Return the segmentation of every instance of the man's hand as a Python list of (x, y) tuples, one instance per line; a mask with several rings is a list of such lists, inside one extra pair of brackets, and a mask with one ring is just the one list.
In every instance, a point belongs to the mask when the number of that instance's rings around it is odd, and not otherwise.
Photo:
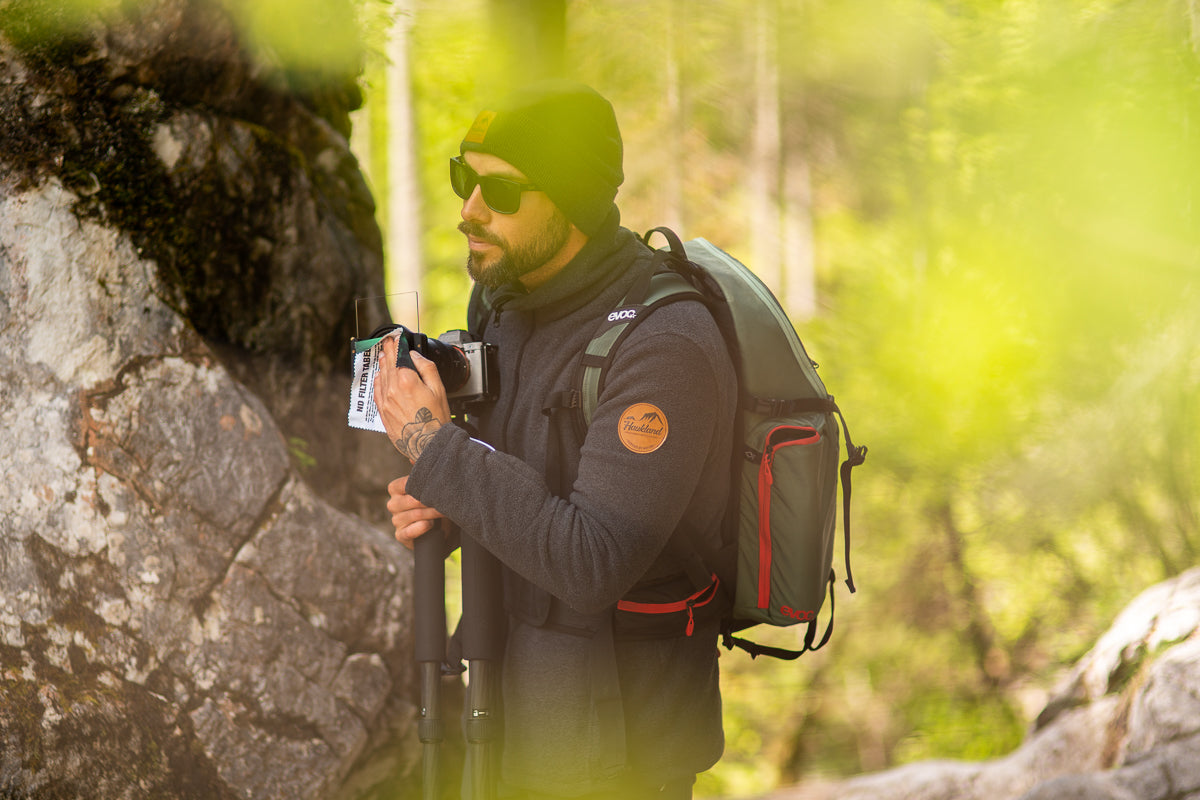
[(414, 351), (410, 354), (416, 370), (395, 366), (398, 343), (390, 336), (384, 342), (374, 389), (374, 400), (389, 438), (400, 452), (411, 462), (415, 462), (427, 443), (442, 425), (450, 423), (450, 414), (446, 394), (435, 364)]
[(392, 481), (388, 486), (389, 496), (387, 507), (391, 514), (391, 520), (395, 530), (395, 538), (407, 548), (412, 549), (414, 540), (434, 528), (434, 521), (445, 516), (436, 510), (423, 504), (406, 491), (408, 475)]

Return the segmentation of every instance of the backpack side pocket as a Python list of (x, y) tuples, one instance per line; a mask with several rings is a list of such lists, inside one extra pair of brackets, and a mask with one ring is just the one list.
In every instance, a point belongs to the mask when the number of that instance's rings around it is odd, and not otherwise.
[(742, 466), (743, 496), (757, 497), (757, 503), (743, 503), (739, 534), (738, 576), (734, 615), (738, 618), (782, 626), (814, 621), (822, 605), (832, 562), (832, 537), (836, 520), (836, 483), (826, 477), (837, 473), (828, 463), (837, 459), (838, 447), (837, 431), (824, 415), (808, 415), (790, 419), (770, 419), (759, 424), (750, 434), (747, 462)]

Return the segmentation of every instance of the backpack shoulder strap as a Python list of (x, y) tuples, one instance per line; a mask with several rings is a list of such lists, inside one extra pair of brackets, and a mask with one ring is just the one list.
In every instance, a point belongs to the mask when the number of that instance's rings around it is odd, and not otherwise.
[(583, 433), (590, 423), (603, 388), (605, 376), (620, 345), (646, 316), (655, 309), (675, 301), (693, 299), (710, 305), (705, 294), (697, 285), (683, 243), (673, 231), (665, 227), (658, 227), (647, 232), (641, 239), (646, 246), (656, 232), (668, 240), (669, 250), (655, 250), (650, 268), (635, 283), (616, 309), (603, 320), (582, 355), (575, 386), (579, 401), (578, 421)]
[[(712, 308), (701, 285), (697, 282), (683, 246), (677, 236), (667, 228), (655, 228), (641, 238), (645, 244), (656, 231), (668, 238), (670, 250), (655, 250), (650, 265), (639, 276), (616, 308), (598, 322), (594, 334), (584, 349), (569, 388), (552, 393), (546, 400), (542, 413), (553, 418), (565, 410), (571, 410), (576, 433), (583, 438), (594, 414), (607, 372), (621, 343), (630, 335), (641, 320), (656, 308), (678, 300), (695, 299)], [(471, 309), (478, 304), (473, 295)]]
[(568, 488), (562, 469), (559, 437), (568, 430), (572, 430), (577, 441), (582, 442), (586, 436), (604, 386), (605, 377), (614, 360), (619, 346), (633, 331), (641, 320), (656, 308), (676, 300), (693, 299), (705, 302), (705, 296), (687, 277), (670, 268), (677, 262), (672, 253), (656, 250), (649, 265), (645, 267), (616, 308), (598, 321), (594, 333), (579, 358), (567, 388), (552, 392), (546, 397), (542, 411), (549, 418), (552, 430), (547, 455), (547, 483), (561, 497)]
[[(590, 424), (608, 371), (619, 347), (645, 317), (655, 309), (672, 302), (688, 299), (704, 300), (703, 296), (685, 277), (674, 271), (652, 271), (639, 280), (614, 311), (601, 322), (581, 357), (574, 388), (579, 392), (579, 409), (584, 427)], [(655, 270), (663, 258), (656, 256)]]

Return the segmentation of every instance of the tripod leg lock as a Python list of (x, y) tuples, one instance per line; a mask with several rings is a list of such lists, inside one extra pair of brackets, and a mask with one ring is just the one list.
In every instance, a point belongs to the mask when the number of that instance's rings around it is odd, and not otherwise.
[(465, 736), (467, 741), (473, 743), (486, 743), (495, 741), (499, 732), (498, 720), (493, 719), (485, 712), (476, 712), (465, 721)]
[(420, 719), (417, 724), (419, 742), (427, 744), (444, 742), (445, 734), (445, 726), (443, 720), (439, 719)]

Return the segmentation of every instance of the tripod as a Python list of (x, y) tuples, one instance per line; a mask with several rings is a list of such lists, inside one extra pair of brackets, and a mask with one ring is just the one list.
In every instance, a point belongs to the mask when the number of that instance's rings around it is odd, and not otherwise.
[(465, 730), (469, 794), (472, 800), (494, 800), (496, 783), (494, 744), (500, 732), (497, 701), (499, 662), (503, 655), (505, 626), (502, 582), (499, 562), (474, 539), (464, 534), (462, 538), (462, 581), (463, 613), (461, 626), (463, 654), (468, 666), (468, 685)]
[[(461, 542), (463, 610), (460, 626), (463, 659), (467, 660), (469, 680), (464, 728), (467, 747), (465, 783), (470, 800), (492, 800), (495, 796), (494, 744), (499, 731), (496, 685), (498, 674), (497, 664), (503, 653), (504, 614), (500, 563), (471, 537), (464, 535)], [(421, 705), (417, 733), (423, 749), (423, 800), (441, 800), (441, 747), (446, 732), (442, 716), (440, 680), (446, 657), (445, 568), (445, 543), (439, 526), (414, 541), (415, 656), (420, 669)]]
[(418, 738), (422, 745), (423, 779), (423, 800), (440, 800), (441, 746), (445, 735), (441, 699), (441, 674), (446, 655), (446, 637), (444, 543), (439, 525), (414, 541), (414, 649), (420, 675), (420, 706), (418, 722)]

